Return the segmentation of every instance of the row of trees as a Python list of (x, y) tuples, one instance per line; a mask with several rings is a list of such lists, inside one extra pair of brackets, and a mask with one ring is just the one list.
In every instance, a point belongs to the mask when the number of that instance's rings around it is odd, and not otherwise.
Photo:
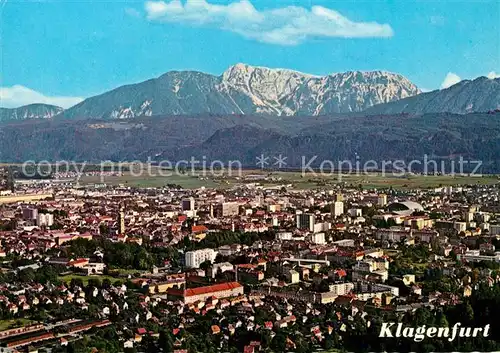
[(206, 248), (217, 248), (225, 245), (240, 244), (249, 246), (260, 240), (273, 240), (275, 236), (274, 232), (270, 231), (262, 232), (263, 233), (251, 232), (243, 233), (228, 231), (221, 231), (223, 232), (209, 233), (204, 239), (199, 242), (193, 242), (186, 236), (180, 245), (187, 251)]
[(93, 255), (98, 249), (104, 253), (104, 261), (108, 266), (120, 268), (131, 269), (146, 270), (150, 269), (161, 260), (149, 251), (150, 249), (147, 245), (141, 246), (135, 243), (112, 242), (106, 239), (91, 240), (83, 239), (76, 239), (69, 244), (68, 252), (68, 256), (75, 257), (88, 257)]

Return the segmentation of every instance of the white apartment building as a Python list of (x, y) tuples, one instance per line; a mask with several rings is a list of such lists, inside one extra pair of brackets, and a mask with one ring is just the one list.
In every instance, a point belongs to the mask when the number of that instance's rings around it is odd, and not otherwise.
[(354, 290), (354, 284), (350, 282), (346, 282), (344, 283), (339, 283), (331, 284), (329, 287), (329, 291), (333, 294), (338, 296), (347, 294)]
[(214, 264), (209, 270), (210, 275), (213, 279), (219, 272), (222, 273), (223, 273), (227, 271), (231, 271), (235, 268), (234, 267), (231, 263), (225, 262), (222, 263)]
[(292, 240), (292, 236), (293, 236), (292, 232), (278, 232), (280, 233), (276, 233), (275, 238), (278, 240), (283, 240), (281, 241), (288, 240)]
[(314, 226), (314, 232), (325, 232), (331, 229), (331, 223), (329, 222), (323, 222), (319, 223), (315, 223)]
[(362, 215), (362, 209), (358, 208), (352, 208), (348, 210), (349, 215), (352, 217), (361, 217)]
[(461, 232), (465, 232), (467, 228), (467, 223), (463, 222), (454, 222), (453, 226), (456, 231), (460, 233)]
[(464, 260), (467, 261), (471, 262), (488, 261), (500, 262), (500, 252), (496, 251), (494, 255), (480, 255), (480, 250), (469, 250), (464, 254), (458, 254), (457, 256), (457, 260), (460, 261)]
[(387, 195), (385, 194), (379, 194), (377, 198), (377, 202), (378, 206), (379, 206), (383, 207), (387, 205)]
[(186, 252), (185, 257), (185, 259), (186, 267), (191, 268), (199, 268), (200, 264), (208, 260), (213, 263), (216, 257), (217, 253), (215, 250), (211, 249), (200, 249), (202, 250), (190, 251)]
[(500, 235), (500, 224), (490, 224), (489, 227), (489, 234), (492, 235)]
[(36, 217), (37, 222), (37, 226), (41, 227), (44, 226), (48, 227), (52, 226), (54, 222), (54, 218), (52, 214), (48, 213), (46, 214), (38, 213)]
[(237, 216), (239, 213), (239, 204), (236, 202), (226, 202), (219, 204), (215, 205), (213, 209), (214, 215), (216, 217), (226, 217)]
[(322, 245), (326, 244), (325, 237), (325, 233), (321, 232), (322, 233), (314, 233), (310, 235), (310, 241), (315, 244)]
[(337, 201), (333, 203), (332, 210), (332, 216), (337, 217), (343, 214), (344, 212), (344, 203), (341, 201)]

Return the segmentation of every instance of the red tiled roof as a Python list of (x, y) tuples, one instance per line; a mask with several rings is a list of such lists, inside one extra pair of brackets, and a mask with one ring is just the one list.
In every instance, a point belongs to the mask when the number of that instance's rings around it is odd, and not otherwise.
[(239, 265), (235, 265), (239, 268), (253, 269), (257, 266), (256, 265), (250, 264), (237, 264)]
[(226, 282), (228, 283), (223, 283), (210, 286), (187, 289), (186, 288), (184, 296), (187, 297), (204, 294), (214, 293), (216, 292), (225, 291), (242, 287), (242, 285), (237, 282)]
[(255, 347), (253, 346), (248, 345), (244, 347), (244, 353), (254, 353), (255, 351)]
[(348, 275), (347, 274), (346, 271), (342, 269), (339, 269), (334, 272), (340, 277), (344, 277)]
[(206, 226), (202, 225), (193, 225), (191, 229), (193, 233), (194, 232), (204, 232), (208, 231), (208, 228)]
[(81, 258), (78, 259), (73, 261), (71, 261), (67, 264), (70, 266), (72, 266), (76, 264), (88, 263), (89, 261), (89, 259)]
[(54, 338), (56, 336), (52, 333), (45, 333), (40, 335), (27, 338), (7, 343), (7, 347), (9, 348), (13, 348), (24, 345), (50, 339)]

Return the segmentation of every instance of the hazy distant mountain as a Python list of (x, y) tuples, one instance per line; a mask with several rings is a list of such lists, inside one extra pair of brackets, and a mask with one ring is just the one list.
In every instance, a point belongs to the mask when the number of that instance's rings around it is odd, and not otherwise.
[(480, 77), (474, 80), (464, 80), (446, 89), (433, 91), (404, 99), (384, 104), (377, 105), (366, 110), (367, 114), (394, 114), (403, 113), (418, 114), (448, 112), (459, 114), (463, 114), (473, 112), (485, 112), (500, 109), (500, 78), (492, 79), (484, 77)]
[(361, 161), (372, 159), (378, 161), (423, 159), (424, 155), (448, 161), (461, 156), (470, 161), (482, 161), (486, 171), (500, 173), (500, 111), (491, 113), (402, 115), (368, 116), (355, 115), (287, 118), (281, 117), (228, 115), (166, 116), (156, 118), (141, 118), (125, 121), (78, 121), (53, 119), (47, 120), (42, 119), (0, 124), (0, 161), (15, 162), (30, 160), (68, 160), (72, 161), (135, 160), (168, 160), (172, 162), (194, 158), (198, 160), (239, 160), (245, 166), (256, 166), (256, 158), (262, 154), (270, 157), (268, 166), (273, 166), (274, 158), (280, 154), (287, 157), (286, 164), (290, 167), (300, 167), (304, 156), (308, 160), (316, 156), (316, 165), (325, 160), (353, 160), (358, 156)]
[(294, 115), (316, 115), (361, 111), (376, 104), (389, 102), (421, 93), (416, 86), (403, 76), (383, 71), (341, 73), (320, 77), (283, 69), (274, 69), (238, 64), (231, 67), (220, 76), (190, 71), (174, 71), (141, 83), (123, 86), (100, 95), (89, 98), (64, 112), (61, 116), (68, 119), (123, 119), (141, 116), (164, 115), (215, 114), (264, 114), (289, 116)]
[(500, 111), (489, 113), (475, 113), (459, 115), (446, 113), (418, 115), (352, 116), (334, 117), (306, 126), (304, 118), (297, 124), (305, 127), (299, 131), (288, 130), (272, 131), (263, 129), (254, 125), (250, 127), (241, 125), (219, 130), (204, 142), (159, 155), (159, 159), (165, 158), (189, 159), (192, 155), (199, 160), (203, 158), (226, 161), (237, 159), (247, 166), (255, 166), (256, 158), (262, 154), (269, 157), (270, 166), (276, 161), (272, 158), (281, 154), (287, 157), (286, 164), (290, 167), (300, 167), (303, 163), (303, 156), (307, 162), (314, 158), (314, 165), (318, 166), (323, 160), (336, 161), (348, 160), (355, 161), (356, 156), (363, 160), (422, 160), (425, 154), (435, 160), (449, 161), (462, 156), (465, 160), (482, 161), (486, 171), (500, 172)]
[(11, 121), (15, 120), (38, 119), (46, 119), (51, 118), (56, 115), (62, 112), (63, 108), (56, 106), (45, 104), (31, 104), (29, 105), (23, 106), (16, 108), (0, 108), (0, 122)]

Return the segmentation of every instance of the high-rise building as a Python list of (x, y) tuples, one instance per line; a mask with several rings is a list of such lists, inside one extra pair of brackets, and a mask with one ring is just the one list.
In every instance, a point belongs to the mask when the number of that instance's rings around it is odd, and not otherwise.
[(123, 209), (124, 208), (121, 208), (119, 214), (118, 220), (119, 226), (119, 234), (125, 234), (126, 229), (125, 228), (125, 213)]
[(183, 211), (194, 211), (195, 209), (195, 199), (192, 197), (190, 197), (182, 200), (181, 205)]
[(466, 212), (464, 215), (464, 221), (467, 222), (472, 222), (474, 219), (474, 214), (470, 212)]
[(37, 216), (37, 226), (41, 227), (46, 226), (44, 227), (49, 227), (53, 225), (54, 221), (53, 214), (48, 213), (42, 214), (44, 213), (39, 213)]
[(377, 202), (378, 206), (383, 207), (387, 205), (387, 195), (385, 194), (379, 194), (377, 198)]
[(344, 214), (344, 203), (341, 201), (335, 201), (335, 202), (331, 204), (331, 213), (332, 217), (337, 217), (343, 214)]
[(454, 222), (454, 229), (458, 232), (465, 232), (467, 228), (467, 223), (465, 222)]
[(362, 215), (362, 209), (358, 208), (352, 208), (348, 210), (349, 215), (352, 217), (361, 217)]
[(296, 217), (296, 225), (298, 229), (306, 229), (312, 232), (314, 232), (315, 220), (315, 216), (312, 214), (307, 213), (303, 213), (301, 214), (297, 214)]
[(29, 221), (33, 221), (37, 220), (38, 212), (39, 211), (35, 208), (23, 208), (22, 213), (24, 221), (25, 220)]
[(325, 240), (325, 233), (321, 232), (319, 233), (314, 233), (310, 235), (310, 240), (313, 244), (317, 244), (322, 245), (326, 243)]
[(304, 200), (304, 204), (306, 207), (310, 207), (314, 206), (315, 201), (313, 197), (308, 197), (310, 198), (306, 198), (305, 202)]
[(315, 233), (319, 232), (323, 232), (327, 231), (331, 229), (331, 223), (329, 222), (315, 222), (314, 227), (314, 231)]
[(217, 217), (226, 217), (235, 216), (239, 214), (239, 204), (235, 202), (224, 202), (226, 203), (217, 204), (214, 208), (214, 216)]
[(494, 235), (500, 235), (500, 224), (490, 224), (489, 229), (489, 234), (493, 236)]
[(200, 249), (202, 250), (189, 251), (185, 253), (185, 261), (186, 267), (191, 268), (199, 268), (200, 264), (208, 260), (213, 263), (215, 260), (217, 253), (214, 249)]
[(280, 212), (281, 210), (281, 205), (279, 204), (271, 204), (267, 205), (267, 208), (268, 212)]

